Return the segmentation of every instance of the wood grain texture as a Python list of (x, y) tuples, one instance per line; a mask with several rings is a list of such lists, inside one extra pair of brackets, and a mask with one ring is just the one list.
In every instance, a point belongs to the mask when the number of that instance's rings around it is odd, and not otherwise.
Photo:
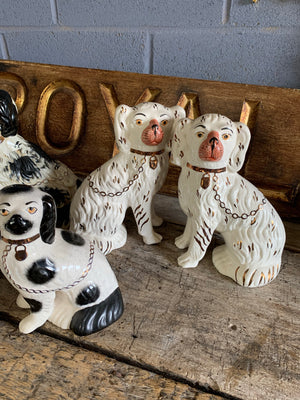
[[(57, 335), (64, 341), (70, 340), (83, 347), (121, 359), (126, 363), (139, 365), (145, 369), (156, 371), (165, 376), (205, 387), (213, 393), (222, 393), (246, 400), (270, 399), (297, 400), (300, 384), (300, 347), (299, 274), (300, 254), (284, 251), (283, 268), (274, 282), (260, 289), (245, 289), (218, 273), (212, 264), (210, 250), (198, 268), (182, 270), (177, 264), (177, 258), (181, 253), (173, 244), (175, 237), (182, 232), (183, 226), (167, 223), (157, 230), (165, 238), (159, 245), (147, 246), (137, 234), (135, 226), (130, 216), (125, 220), (128, 231), (128, 241), (125, 246), (109, 255), (108, 259), (116, 273), (124, 299), (125, 311), (120, 320), (102, 332), (83, 338), (76, 337), (72, 332), (60, 330), (48, 322), (42, 327), (47, 333)], [(0, 310), (10, 316), (19, 319), (27, 313), (15, 305), (16, 293), (5, 279), (0, 279)]]
[(133, 366), (130, 366), (92, 351), (83, 349), (77, 346), (37, 333), (28, 336), (20, 334), (15, 327), (4, 321), (0, 321), (1, 340), (0, 349), (1, 354), (0, 373), (0, 398), (4, 400), (32, 400), (37, 399), (58, 400), (76, 400), (80, 399), (85, 400), (93, 399), (116, 400), (140, 399), (155, 400), (224, 400), (223, 397), (207, 394), (183, 384)]
[[(248, 123), (252, 132), (251, 144), (243, 171), (243, 175), (258, 187), (263, 190), (282, 216), (293, 218), (300, 217), (300, 198), (299, 194), (300, 180), (300, 162), (294, 151), (300, 147), (300, 115), (298, 111), (300, 107), (300, 90), (198, 80), (78, 68), (7, 61), (0, 61), (0, 87), (9, 90), (20, 106), (20, 132), (24, 137), (41, 144), (45, 151), (69, 165), (75, 172), (85, 175), (98, 167), (110, 158), (113, 152), (114, 140), (112, 120), (116, 106), (121, 103), (133, 105), (140, 101), (154, 100), (171, 107), (178, 103), (185, 107), (188, 115), (193, 118), (201, 114), (214, 112), (223, 114), (236, 121), (241, 119)], [(179, 169), (172, 166), (162, 192), (176, 196)], [(55, 91), (47, 108), (42, 100), (46, 90), (58, 86), (61, 90)], [(68, 82), (68, 88), (62, 89), (61, 82)]]

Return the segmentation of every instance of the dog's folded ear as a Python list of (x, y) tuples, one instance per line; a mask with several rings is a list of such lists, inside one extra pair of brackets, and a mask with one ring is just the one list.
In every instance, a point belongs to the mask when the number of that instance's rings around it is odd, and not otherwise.
[(124, 104), (118, 106), (115, 113), (114, 126), (115, 138), (117, 146), (120, 151), (124, 151), (126, 152), (130, 150), (130, 143), (128, 143), (128, 139), (126, 137), (126, 132), (127, 128), (126, 124), (126, 120), (131, 112), (132, 112), (132, 108)]
[(247, 150), (248, 149), (251, 137), (251, 134), (248, 126), (241, 122), (234, 122), (237, 130), (237, 136), (236, 143), (235, 147), (232, 152), (229, 160), (229, 164), (227, 166), (227, 170), (230, 172), (238, 172), (242, 168), (245, 158)]
[[(169, 108), (172, 112), (174, 116), (172, 130), (172, 136), (176, 126), (176, 122), (181, 119), (185, 117), (186, 115), (184, 108), (178, 105), (174, 105), (176, 106), (169, 107)], [(172, 137), (171, 135), (170, 139), (167, 144), (167, 150), (169, 153), (172, 149)]]
[(55, 238), (55, 229), (57, 216), (56, 207), (54, 200), (51, 195), (45, 194), (42, 199), (43, 203), (43, 216), (40, 227), (40, 234), (42, 239), (45, 243), (49, 244), (53, 243), (53, 242)]
[(18, 113), (16, 105), (9, 93), (4, 90), (0, 90), (0, 132), (3, 137), (7, 137), (16, 135), (18, 131)]
[(174, 122), (174, 133), (171, 140), (171, 155), (170, 162), (181, 167), (184, 164), (185, 158), (184, 156), (186, 148), (186, 136), (187, 136), (186, 132), (189, 128), (189, 126), (192, 120), (188, 118), (183, 118)]

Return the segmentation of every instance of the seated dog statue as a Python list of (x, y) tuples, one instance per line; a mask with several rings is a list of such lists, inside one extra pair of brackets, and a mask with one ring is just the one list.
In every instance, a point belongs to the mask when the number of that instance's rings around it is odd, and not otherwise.
[(22, 136), (18, 134), (18, 114), (16, 105), (8, 92), (0, 89), (0, 188), (13, 184), (23, 184), (41, 187), (54, 197), (58, 211), (58, 226), (68, 225), (69, 208), (72, 198), (80, 183), (80, 181), (72, 171), (65, 165), (59, 161), (53, 160), (37, 145), (27, 141)]
[(180, 249), (188, 248), (188, 250), (178, 258), (179, 265), (185, 268), (196, 267), (205, 254), (207, 248), (211, 241), (214, 231), (218, 231), (224, 238), (225, 244), (215, 248), (213, 252), (213, 263), (219, 272), (231, 278), (241, 285), (249, 287), (262, 286), (272, 281), (277, 275), (280, 269), (282, 252), (285, 244), (285, 231), (281, 220), (274, 208), (257, 188), (237, 173), (242, 166), (250, 140), (250, 132), (247, 126), (240, 122), (233, 122), (227, 117), (216, 114), (207, 114), (193, 120), (187, 118), (178, 121), (172, 143), (171, 160), (182, 168), (178, 185), (178, 192), (180, 204), (187, 217), (184, 233), (176, 239), (175, 244)]
[(97, 242), (99, 247), (104, 254), (110, 253), (113, 249), (121, 247), (126, 243), (127, 235), (123, 222), (127, 208), (131, 207), (135, 218), (139, 233), (146, 244), (152, 244), (159, 243), (163, 237), (153, 230), (153, 226), (159, 226), (163, 220), (155, 214), (152, 202), (153, 197), (162, 186), (167, 175), (169, 163), (169, 143), (173, 130), (173, 126), (176, 119), (185, 116), (184, 109), (179, 106), (169, 108), (157, 103), (148, 102), (132, 107), (125, 105), (117, 106), (114, 125), (116, 142), (119, 148), (119, 153), (89, 175), (84, 181), (76, 193), (71, 204), (70, 217), (71, 229), (80, 233), (85, 233)]
[(121, 293), (115, 276), (105, 257), (94, 244), (75, 233), (55, 228), (56, 218), (56, 208), (53, 198), (39, 189), (24, 185), (11, 185), (0, 190), (0, 225), (1, 237), (0, 241), (1, 263), (1, 270), (10, 283), (18, 290), (19, 294), (17, 304), (22, 307), (31, 309), (31, 313), (22, 320), (19, 325), (20, 332), (29, 333), (43, 325), (47, 320), (64, 329), (69, 328), (78, 335), (87, 335), (98, 331), (113, 323), (123, 314), (123, 303)]

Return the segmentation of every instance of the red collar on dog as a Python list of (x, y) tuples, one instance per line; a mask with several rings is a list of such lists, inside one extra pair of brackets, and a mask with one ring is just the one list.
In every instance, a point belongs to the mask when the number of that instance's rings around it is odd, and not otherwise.
[(137, 150), (132, 148), (129, 150), (133, 153), (141, 155), (149, 156), (153, 156), (163, 154), (165, 150), (163, 149), (158, 151), (152, 152), (147, 152), (139, 150)]
[(209, 173), (219, 173), (226, 172), (226, 167), (215, 169), (211, 169), (205, 168), (194, 166), (187, 162), (186, 166), (191, 169), (198, 172)]
[[(15, 257), (18, 261), (22, 261), (26, 259), (27, 257), (27, 253), (25, 244), (31, 243), (40, 237), (40, 234), (37, 234), (29, 238), (17, 240), (8, 239), (2, 236), (1, 235), (1, 240), (2, 240), (10, 245), (16, 244), (15, 251)], [(23, 246), (23, 248), (22, 249), (18, 249), (19, 246)]]

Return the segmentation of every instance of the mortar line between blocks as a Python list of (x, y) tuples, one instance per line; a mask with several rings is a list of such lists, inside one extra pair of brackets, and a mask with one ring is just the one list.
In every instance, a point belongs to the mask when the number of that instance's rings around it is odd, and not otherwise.
[(8, 60), (10, 59), (8, 49), (7, 43), (5, 38), (4, 34), (0, 34), (0, 46), (3, 58), (4, 59)]
[(231, 9), (232, 4), (232, 0), (223, 0), (222, 17), (222, 24), (226, 24), (229, 21)]
[(58, 25), (58, 15), (57, 0), (50, 0), (50, 5), (52, 17), (52, 21), (54, 25)]
[(145, 58), (144, 69), (144, 73), (151, 74), (153, 73), (153, 34), (152, 34), (148, 32), (147, 33), (145, 44)]

